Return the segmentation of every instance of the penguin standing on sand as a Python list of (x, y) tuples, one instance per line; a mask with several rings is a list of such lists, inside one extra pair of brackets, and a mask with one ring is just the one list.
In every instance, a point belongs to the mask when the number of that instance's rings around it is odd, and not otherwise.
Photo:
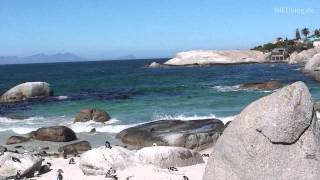
[(111, 149), (112, 148), (109, 142), (107, 140), (105, 143), (105, 147)]
[(107, 172), (105, 177), (108, 178), (112, 178), (112, 175), (113, 177), (116, 173), (116, 170), (111, 167)]
[(59, 168), (58, 173), (57, 180), (63, 180), (63, 176), (62, 175), (63, 171), (60, 169)]
[(69, 160), (69, 164), (75, 164), (75, 162), (74, 158), (72, 158)]

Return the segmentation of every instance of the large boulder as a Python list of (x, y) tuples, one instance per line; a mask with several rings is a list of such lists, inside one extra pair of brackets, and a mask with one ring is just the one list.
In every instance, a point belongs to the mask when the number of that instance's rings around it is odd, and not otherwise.
[(44, 127), (30, 133), (30, 137), (37, 140), (44, 141), (63, 142), (67, 142), (72, 141), (77, 139), (75, 132), (69, 128), (64, 126), (52, 126), (50, 127)]
[(303, 179), (314, 180), (319, 179), (320, 175), (320, 128), (313, 107), (313, 101), (306, 85), (302, 82), (297, 82), (268, 96), (262, 98), (252, 103), (243, 110), (229, 125), (218, 140), (214, 148), (213, 153), (209, 160), (205, 171), (203, 180), (223, 180), (227, 179), (232, 180), (247, 180), (262, 179), (266, 180), (283, 179)]
[(8, 138), (6, 142), (7, 145), (16, 144), (26, 142), (30, 140), (31, 139), (26, 137), (20, 136), (12, 136)]
[(268, 81), (260, 83), (249, 83), (240, 85), (239, 89), (250, 89), (267, 90), (275, 90), (280, 88), (284, 85), (281, 82), (273, 80), (269, 80), (271, 81)]
[(180, 147), (160, 146), (154, 146), (150, 147), (147, 147), (143, 148), (138, 151), (137, 150), (136, 156), (137, 160), (143, 164), (149, 164), (162, 168), (176, 167), (180, 167), (189, 166), (197, 164), (204, 163), (203, 159), (199, 153), (185, 148)]
[(0, 102), (4, 103), (17, 102), (26, 100), (31, 98), (35, 98), (51, 96), (53, 95), (53, 92), (49, 84), (45, 82), (28, 82), (16, 86), (12, 88), (3, 94), (0, 99)]
[(75, 122), (86, 122), (92, 120), (98, 122), (105, 122), (111, 119), (108, 113), (104, 111), (96, 109), (89, 108), (87, 109), (81, 110), (77, 116), (76, 117), (74, 121)]
[(117, 134), (116, 137), (126, 144), (141, 147), (152, 146), (154, 143), (158, 145), (167, 146), (174, 146), (185, 147), (190, 149), (201, 150), (213, 145), (216, 141), (222, 132), (224, 128), (224, 124), (220, 120), (214, 119), (207, 119), (203, 120), (192, 120), (188, 121), (174, 120), (163, 120), (150, 122), (126, 129)]
[(320, 53), (320, 47), (316, 47), (306, 50), (303, 51), (298, 53), (296, 52), (292, 53), (289, 58), (289, 64), (296, 64), (305, 63), (315, 55), (319, 53)]
[(80, 158), (80, 167), (84, 174), (87, 175), (105, 175), (107, 171), (111, 168), (115, 169), (116, 170), (123, 169), (133, 164), (134, 162), (134, 153), (124, 148), (117, 146), (112, 146), (112, 148), (110, 149), (106, 147), (101, 147), (90, 150), (82, 154)]
[[(0, 157), (0, 179), (14, 179), (14, 177), (17, 173), (19, 170), (21, 174), (21, 177), (33, 177), (35, 171), (37, 171), (40, 169), (42, 161), (41, 158), (28, 154), (20, 154), (8, 152), (6, 152), (1, 156)], [(12, 159), (15, 158), (21, 161), (20, 162), (16, 162)]]
[(310, 72), (318, 70), (320, 70), (320, 69), (316, 69), (320, 67), (320, 53), (319, 53), (315, 55), (306, 63), (306, 64), (304, 68), (304, 72)]
[(59, 152), (62, 152), (66, 154), (66, 155), (70, 154), (74, 155), (75, 154), (81, 154), (86, 151), (91, 150), (91, 146), (89, 142), (87, 141), (80, 141), (78, 142), (66, 145), (63, 146), (58, 149)]

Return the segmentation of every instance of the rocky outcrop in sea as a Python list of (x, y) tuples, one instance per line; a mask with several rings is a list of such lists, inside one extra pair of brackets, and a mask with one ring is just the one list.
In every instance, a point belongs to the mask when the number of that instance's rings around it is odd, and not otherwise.
[(51, 96), (53, 95), (53, 91), (49, 84), (45, 82), (28, 82), (16, 86), (12, 88), (3, 94), (0, 99), (0, 103), (6, 103), (19, 102), (24, 101), (29, 99), (46, 97)]

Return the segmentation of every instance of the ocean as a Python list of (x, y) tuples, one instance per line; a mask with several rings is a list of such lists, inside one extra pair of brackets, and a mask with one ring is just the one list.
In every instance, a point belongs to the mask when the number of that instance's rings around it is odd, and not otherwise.
[[(287, 84), (296, 81), (304, 81), (308, 86), (315, 100), (320, 100), (320, 85), (310, 77), (304, 75), (301, 71), (302, 66), (277, 63), (278, 64), (250, 64), (206, 67), (179, 67), (157, 68), (147, 68), (143, 66), (155, 60), (133, 60), (65, 63), (6, 65), (0, 66), (0, 89), (1, 93), (18, 84), (30, 81), (44, 81), (50, 83), (54, 91), (54, 97), (24, 103), (5, 105), (0, 105), (0, 133), (24, 134), (41, 127), (56, 125), (64, 125), (70, 127), (77, 133), (87, 133), (94, 127), (100, 132), (114, 134), (124, 129), (141, 123), (163, 119), (179, 119), (183, 120), (213, 118), (217, 118), (225, 122), (231, 120), (246, 106), (253, 101), (273, 92), (269, 91), (247, 90), (239, 90), (238, 85), (243, 83), (260, 82), (271, 80), (277, 80)], [(80, 110), (91, 107), (102, 109), (109, 113), (112, 119), (104, 125), (91, 122), (73, 124), (73, 120)], [(4, 117), (10, 114), (26, 116), (26, 120), (17, 120)]]

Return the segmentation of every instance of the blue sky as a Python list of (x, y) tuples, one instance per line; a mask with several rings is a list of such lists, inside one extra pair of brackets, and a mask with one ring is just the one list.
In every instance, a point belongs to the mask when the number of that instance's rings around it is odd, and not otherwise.
[(110, 59), (131, 54), (137, 57), (168, 57), (179, 51), (194, 49), (246, 49), (261, 43), (270, 41), (279, 36), (293, 37), (296, 28), (308, 27), (311, 29), (320, 27), (320, 7), (319, 0), (253, 0), (248, 1), (231, 0), (94, 0), (0, 0), (0, 56), (14, 55), (25, 56), (40, 53), (52, 54), (62, 52), (71, 52), (90, 59)]

